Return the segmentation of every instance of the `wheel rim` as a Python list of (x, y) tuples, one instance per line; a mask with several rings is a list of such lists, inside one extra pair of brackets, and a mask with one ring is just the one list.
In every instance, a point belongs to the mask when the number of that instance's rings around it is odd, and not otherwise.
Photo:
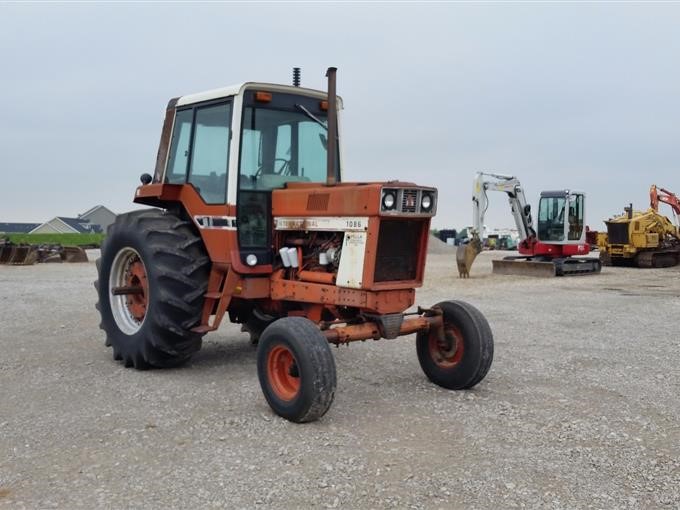
[(459, 328), (450, 324), (444, 323), (444, 337), (442, 340), (434, 331), (429, 337), (429, 349), (430, 355), (435, 364), (442, 368), (448, 369), (457, 366), (462, 360), (464, 353), (464, 343), (463, 336)]
[(298, 393), (300, 388), (300, 379), (296, 360), (291, 350), (284, 346), (280, 345), (276, 345), (269, 351), (267, 359), (267, 375), (272, 389), (278, 398), (285, 401), (290, 401), (294, 399)]
[(146, 268), (138, 252), (131, 248), (127, 247), (120, 250), (116, 255), (112, 264), (109, 283), (109, 294), (112, 314), (119, 329), (128, 336), (138, 332), (145, 320), (149, 301), (148, 282)]

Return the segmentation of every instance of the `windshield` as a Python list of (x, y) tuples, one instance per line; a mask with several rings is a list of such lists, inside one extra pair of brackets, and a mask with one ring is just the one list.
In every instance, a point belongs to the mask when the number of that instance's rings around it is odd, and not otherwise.
[(542, 241), (564, 241), (564, 213), (566, 201), (564, 197), (554, 197), (541, 197), (539, 204), (538, 227), (538, 238)]
[[(272, 93), (273, 98), (271, 102), (261, 105), (247, 98), (243, 116), (239, 170), (240, 171), (240, 189), (269, 190), (282, 187), (288, 182), (325, 182), (327, 171), (327, 116), (325, 111), (321, 110), (319, 100), (288, 94)], [(339, 165), (335, 164), (339, 174)]]

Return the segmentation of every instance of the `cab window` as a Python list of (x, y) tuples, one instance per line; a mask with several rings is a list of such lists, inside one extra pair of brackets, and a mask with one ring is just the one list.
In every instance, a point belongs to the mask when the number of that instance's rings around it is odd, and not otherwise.
[(229, 151), (231, 104), (220, 104), (196, 109), (189, 176), (188, 180), (197, 190), (207, 204), (222, 204), (226, 202), (226, 188)]
[(186, 180), (186, 175), (193, 115), (193, 109), (177, 111), (174, 125), (170, 152), (166, 174), (166, 182), (173, 184), (183, 184)]
[(226, 204), (231, 114), (231, 102), (221, 102), (221, 103), (195, 107), (177, 111), (170, 148), (165, 181), (172, 184), (190, 183), (197, 191), (206, 204)]
[(542, 197), (539, 203), (538, 226), (538, 238), (542, 241), (564, 241), (564, 233), (565, 209), (566, 201), (564, 197)]
[(573, 195), (570, 197), (569, 210), (569, 221), (568, 240), (580, 240), (583, 232), (584, 224), (583, 195)]
[(326, 118), (325, 112), (315, 112), (312, 119), (305, 113), (308, 109), (274, 109), (274, 107), (255, 107), (247, 106), (244, 111), (239, 171), (240, 175), (240, 190), (270, 190), (283, 187), (289, 182), (324, 182), (326, 178), (327, 158), (326, 145), (327, 141)]

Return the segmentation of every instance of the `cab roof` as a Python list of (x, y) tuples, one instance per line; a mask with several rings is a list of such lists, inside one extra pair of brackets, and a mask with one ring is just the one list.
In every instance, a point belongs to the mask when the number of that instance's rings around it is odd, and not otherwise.
[[(327, 93), (323, 91), (301, 87), (297, 87), (290, 85), (286, 85), (257, 82), (245, 82), (238, 84), (232, 85), (203, 92), (181, 96), (177, 101), (176, 106), (182, 106), (187, 105), (238, 95), (246, 89), (259, 88), (269, 91), (278, 92), (300, 94), (321, 99), (326, 99)], [(338, 95), (338, 108), (342, 108), (342, 100)]]

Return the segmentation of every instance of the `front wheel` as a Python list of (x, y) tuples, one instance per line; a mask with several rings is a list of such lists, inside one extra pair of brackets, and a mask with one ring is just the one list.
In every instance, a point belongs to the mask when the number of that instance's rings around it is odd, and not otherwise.
[(336, 387), (336, 375), (335, 364), (329, 344), (317, 326), (307, 319), (300, 317), (287, 317), (275, 321), (266, 328), (259, 340), (257, 356), (257, 367), (260, 384), (265, 397), (271, 408), (279, 415), (293, 422), (299, 423), (317, 420), (326, 413), (332, 404)]
[(468, 389), (479, 383), (489, 371), (493, 357), (493, 337), (491, 329), (486, 319), (481, 312), (471, 305), (461, 301), (445, 301), (434, 306), (443, 312), (443, 339), (436, 330), (418, 333), (416, 342), (418, 358), (423, 371), (432, 382), (447, 389)]

